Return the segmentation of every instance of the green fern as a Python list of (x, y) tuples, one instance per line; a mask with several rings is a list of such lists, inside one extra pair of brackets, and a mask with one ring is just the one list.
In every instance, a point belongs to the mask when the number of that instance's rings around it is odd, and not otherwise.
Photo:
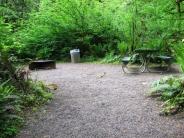
[(176, 113), (184, 109), (184, 77), (182, 76), (168, 76), (170, 77), (165, 77), (158, 81), (154, 82), (151, 88), (150, 95), (150, 96), (155, 97), (155, 96), (160, 97), (163, 102), (164, 100), (164, 106), (163, 110), (162, 110), (164, 114), (171, 114)]

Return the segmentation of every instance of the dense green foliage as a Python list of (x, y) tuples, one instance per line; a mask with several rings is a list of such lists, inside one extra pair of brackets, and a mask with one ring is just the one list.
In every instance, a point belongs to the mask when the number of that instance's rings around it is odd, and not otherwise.
[(29, 78), (29, 72), (27, 71), (22, 67), (17, 63), (19, 63), (17, 59), (11, 55), (7, 54), (8, 44), (12, 42), (14, 40), (10, 37), (11, 33), (11, 25), (7, 23), (4, 23), (1, 18), (0, 20), (0, 54), (0, 138), (4, 138), (9, 137), (16, 134), (19, 130), (19, 128), (21, 125), (23, 121), (24, 116), (22, 114), (24, 110), (27, 110), (27, 108), (38, 106), (46, 102), (51, 98), (52, 98), (52, 95), (48, 90), (43, 84), (44, 83), (34, 81)]
[[(119, 61), (122, 55), (130, 53), (137, 48), (146, 47), (159, 49), (160, 53), (156, 54), (164, 54), (174, 56), (184, 71), (184, 27), (184, 0), (123, 0), (1, 0), (0, 3), (0, 106), (0, 130), (4, 133), (0, 133), (0, 137), (6, 137), (17, 133), (17, 125), (21, 120), (19, 116), (21, 110), (30, 105), (34, 106), (46, 102), (51, 96), (42, 83), (34, 83), (17, 64), (18, 59), (24, 59), (28, 58), (37, 59), (47, 59), (68, 60), (70, 56), (69, 51), (74, 48), (79, 48), (83, 59), (94, 60), (98, 58), (105, 58), (102, 62), (110, 63)], [(166, 102), (166, 106), (165, 111), (168, 112), (174, 108), (180, 109), (183, 106), (182, 79), (170, 78), (163, 81), (161, 80), (152, 87), (163, 87), (164, 89), (160, 91), (162, 99)], [(165, 89), (165, 83), (170, 88)], [(167, 80), (173, 80), (172, 84)]]
[(15, 115), (17, 110), (19, 109), (19, 97), (16, 96), (13, 92), (15, 91), (14, 87), (10, 86), (5, 83), (4, 83), (0, 85), (0, 132), (1, 132), (0, 136), (1, 138), (13, 135), (13, 134), (17, 133), (17, 131), (16, 126), (22, 121), (19, 117)]
[[(95, 1), (79, 1), (75, 0), (71, 1), (66, 0), (60, 1), (59, 0), (55, 2), (47, 1), (41, 1), (39, 12), (31, 13), (30, 18), (22, 28), (17, 34), (17, 38), (18, 37), (22, 45), (22, 49), (21, 54), (23, 57), (28, 56), (34, 58), (34, 57), (41, 58), (52, 58), (61, 59), (69, 57), (69, 50), (75, 48), (81, 48), (81, 54), (88, 56), (92, 55), (95, 57), (103, 57), (108, 52), (114, 51), (115, 53), (117, 50), (117, 44), (123, 37), (123, 33), (120, 27), (121, 21), (118, 21), (118, 15), (114, 14), (112, 10), (116, 8), (109, 9), (102, 3)], [(104, 7), (104, 11), (100, 10)], [(33, 52), (29, 52), (31, 48)], [(111, 21), (116, 20), (116, 23)], [(22, 55), (22, 51), (25, 53)]]
[(184, 106), (184, 78), (183, 76), (177, 77), (179, 76), (170, 76), (168, 77), (162, 78), (162, 79), (153, 83), (150, 95), (156, 97), (160, 97), (163, 102), (164, 100), (164, 105), (163, 113), (166, 114), (173, 114), (178, 112), (179, 111), (183, 110)]
[(14, 135), (18, 132), (20, 126), (21, 126), (23, 119), (22, 112), (28, 108), (30, 108), (38, 106), (46, 102), (53, 97), (52, 96), (51, 92), (50, 94), (48, 88), (46, 88), (42, 82), (40, 82), (34, 81), (30, 79), (27, 73), (24, 69), (14, 65), (13, 58), (8, 58), (3, 54), (1, 55), (0, 64), (0, 79), (1, 77), (0, 84), (0, 133), (1, 131), (0, 136), (1, 138), (5, 138)]
[(27, 108), (38, 106), (46, 102), (53, 97), (52, 96), (52, 95), (42, 82), (39, 82), (31, 80), (27, 71), (22, 67), (16, 65), (15, 62), (14, 58), (9, 58), (5, 55), (4, 51), (2, 54), (1, 52), (0, 65), (0, 133), (1, 131), (0, 136), (2, 138), (8, 137), (14, 135), (18, 132), (18, 129), (22, 123), (22, 111), (27, 110)]
[(6, 21), (7, 22), (16, 23), (14, 22), (18, 22), (21, 20), (19, 19), (25, 18), (23, 19), (28, 18), (28, 13), (29, 13), (34, 10), (38, 10), (39, 4), (39, 0), (1, 0), (0, 3), (0, 16), (3, 16)]
[[(168, 0), (161, 1), (153, 0), (149, 1), (139, 0), (127, 0), (123, 1), (119, 0), (107, 0), (103, 1), (91, 0), (57, 0), (53, 1), (49, 0), (42, 0), (35, 5), (32, 1), (32, 10), (29, 7), (25, 12), (31, 11), (25, 18), (28, 20), (19, 19), (18, 23), (20, 27), (18, 29), (11, 37), (13, 40), (8, 49), (10, 53), (13, 53), (17, 55), (21, 58), (42, 58), (44, 59), (51, 58), (60, 60), (69, 59), (69, 50), (76, 48), (80, 48), (83, 57), (90, 56), (97, 58), (101, 58), (112, 53), (116, 55), (124, 54), (133, 50), (138, 47), (152, 47), (159, 49), (163, 53), (176, 55), (174, 53), (175, 48), (182, 44), (181, 42), (183, 38), (184, 31), (182, 27), (184, 24), (184, 17), (183, 12), (178, 12), (175, 0), (166, 1)], [(181, 1), (181, 10), (184, 10), (184, 5)]]

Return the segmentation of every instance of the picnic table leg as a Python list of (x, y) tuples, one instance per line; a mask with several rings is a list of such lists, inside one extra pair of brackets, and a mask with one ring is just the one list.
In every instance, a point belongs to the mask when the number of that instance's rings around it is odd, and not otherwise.
[(147, 67), (147, 62), (146, 58), (142, 55), (140, 56), (142, 56), (143, 64), (141, 67), (141, 68), (140, 72), (143, 73), (147, 71), (148, 70)]
[(171, 62), (169, 61), (170, 62), (166, 63), (168, 66), (166, 72), (169, 72), (171, 68)]
[(145, 70), (146, 69), (144, 63), (139, 67), (138, 71), (133, 71), (133, 72), (128, 69), (130, 67), (126, 66), (129, 64), (122, 64), (122, 69), (124, 73), (143, 73)]
[(124, 73), (129, 73), (125, 71), (125, 68), (127, 68), (127, 64), (125, 65), (126, 64), (122, 64), (122, 69)]

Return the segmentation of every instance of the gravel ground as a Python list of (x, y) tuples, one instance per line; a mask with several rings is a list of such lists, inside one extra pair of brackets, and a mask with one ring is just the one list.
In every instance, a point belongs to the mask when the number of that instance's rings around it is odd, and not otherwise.
[(54, 100), (38, 112), (32, 115), (24, 128), (16, 138), (184, 138), (184, 118), (175, 116), (167, 117), (159, 116), (160, 106), (161, 103), (155, 100), (148, 98), (146, 94), (152, 81), (157, 80), (165, 75), (145, 73), (138, 75), (130, 75), (123, 74), (120, 65), (106, 65), (84, 64), (58, 64), (56, 70), (50, 70), (33, 72), (33, 77), (37, 79), (46, 81), (48, 83), (56, 83), (59, 88), (55, 93)]

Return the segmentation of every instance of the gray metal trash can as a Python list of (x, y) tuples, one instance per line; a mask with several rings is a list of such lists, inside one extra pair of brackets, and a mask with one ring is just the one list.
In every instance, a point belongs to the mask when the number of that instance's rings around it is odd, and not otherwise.
[(70, 50), (71, 60), (72, 63), (79, 63), (80, 61), (80, 50), (78, 49), (72, 49), (74, 50)]

